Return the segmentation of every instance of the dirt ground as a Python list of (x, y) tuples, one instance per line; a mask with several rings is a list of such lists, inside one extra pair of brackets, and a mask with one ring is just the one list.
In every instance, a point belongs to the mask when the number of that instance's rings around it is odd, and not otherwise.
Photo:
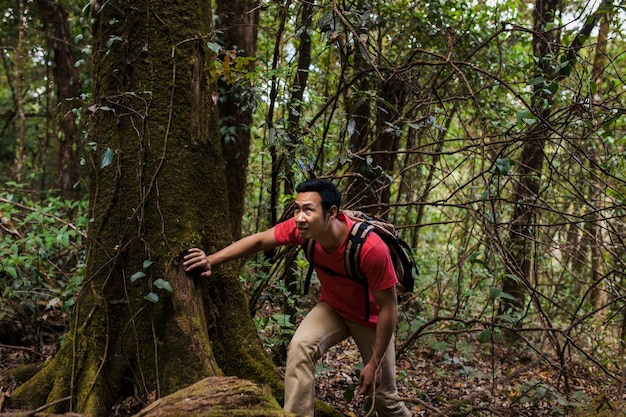
[[(615, 381), (610, 381), (601, 374), (571, 363), (565, 373), (554, 366), (550, 359), (485, 346), (475, 342), (458, 349), (425, 347), (416, 346), (397, 360), (397, 368), (399, 395), (416, 416), (612, 416), (626, 416), (625, 393)], [(360, 359), (355, 344), (350, 339), (331, 349), (318, 364), (317, 397), (334, 406), (349, 417), (361, 417), (367, 415), (369, 405), (362, 396), (356, 394)], [(43, 345), (37, 350), (30, 346), (19, 346), (0, 344), (0, 411), (3, 400), (14, 387), (9, 379), (2, 376), (4, 370), (20, 365), (44, 360), (54, 353), (54, 344)], [(128, 397), (112, 408), (111, 417), (129, 416), (136, 412), (138, 401)]]

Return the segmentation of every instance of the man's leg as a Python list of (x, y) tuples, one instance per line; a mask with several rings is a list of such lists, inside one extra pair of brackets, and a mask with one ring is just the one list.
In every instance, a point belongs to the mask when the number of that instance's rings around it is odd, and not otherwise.
[(302, 416), (313, 416), (315, 400), (315, 363), (329, 348), (345, 339), (349, 336), (348, 329), (342, 318), (328, 305), (324, 303), (318, 303), (307, 315), (297, 329), (290, 343), (287, 356), (287, 363), (285, 373), (285, 393), (284, 410)]
[[(388, 399), (386, 396), (397, 396), (394, 338), (392, 337), (380, 366), (381, 377), (380, 386), (376, 387), (375, 393), (374, 408), (380, 417), (406, 417), (412, 415), (404, 403)], [(373, 354), (373, 349), (375, 338), (375, 333), (374, 331), (352, 322), (346, 322), (362, 356), (364, 363), (368, 363)]]

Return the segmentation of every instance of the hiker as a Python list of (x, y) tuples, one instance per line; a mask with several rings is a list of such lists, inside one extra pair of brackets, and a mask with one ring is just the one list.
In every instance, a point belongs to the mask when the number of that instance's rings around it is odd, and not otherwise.
[[(388, 248), (376, 233), (370, 233), (363, 244), (360, 258), (361, 270), (366, 277), (369, 289), (369, 314), (365, 315), (365, 286), (345, 276), (344, 253), (353, 221), (340, 211), (341, 194), (332, 182), (316, 178), (305, 181), (296, 187), (295, 213), (293, 217), (267, 230), (245, 237), (210, 255), (197, 248), (190, 249), (183, 262), (187, 272), (198, 270), (203, 278), (210, 276), (213, 267), (227, 261), (244, 257), (282, 245), (302, 245), (305, 239), (314, 239), (314, 264), (321, 286), (319, 301), (305, 317), (296, 330), (289, 345), (285, 375), (285, 393), (284, 410), (302, 416), (313, 416), (315, 399), (315, 363), (330, 348), (350, 336), (356, 342), (364, 363), (359, 380), (359, 393), (370, 396), (375, 394), (374, 407), (380, 417), (410, 416), (410, 412), (403, 403), (387, 398), (396, 396), (394, 331), (397, 315), (396, 276)], [(328, 271), (337, 271), (340, 276), (333, 276)]]

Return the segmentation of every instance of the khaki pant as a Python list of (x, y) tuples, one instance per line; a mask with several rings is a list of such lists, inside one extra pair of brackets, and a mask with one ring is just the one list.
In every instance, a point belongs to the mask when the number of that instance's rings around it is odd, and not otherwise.
[[(315, 399), (315, 364), (329, 348), (352, 336), (358, 347), (364, 363), (368, 362), (372, 356), (375, 337), (375, 332), (367, 328), (341, 318), (327, 303), (318, 303), (308, 314), (297, 329), (290, 343), (288, 352), (285, 376), (285, 399), (284, 410), (302, 416), (313, 416)], [(386, 395), (397, 396), (397, 391), (395, 377), (395, 348), (393, 338), (388, 347), (381, 365), (381, 378), (380, 387), (376, 387), (375, 409), (380, 417), (406, 417), (411, 414), (403, 403), (386, 399)]]

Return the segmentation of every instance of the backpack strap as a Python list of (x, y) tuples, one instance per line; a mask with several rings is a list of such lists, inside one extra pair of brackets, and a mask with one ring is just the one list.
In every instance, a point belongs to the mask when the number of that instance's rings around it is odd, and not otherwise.
[(309, 239), (303, 241), (302, 248), (305, 256), (309, 263), (309, 267), (305, 279), (303, 292), (306, 296), (309, 290), (313, 271), (314, 270), (313, 255), (313, 251), (315, 244), (315, 242)]
[(360, 270), (360, 254), (367, 235), (374, 230), (374, 226), (365, 221), (362, 222), (355, 223), (352, 228), (349, 235), (344, 256), (344, 265), (348, 276), (359, 283), (364, 287), (365, 305), (365, 320), (368, 320), (370, 315), (369, 294), (369, 287), (367, 279)]
[(360, 267), (360, 253), (366, 238), (369, 233), (374, 230), (374, 226), (366, 222), (361, 222), (359, 223), (355, 223), (351, 229), (346, 247), (346, 255), (344, 258), (344, 264), (347, 275), (359, 278), (365, 280), (365, 278), (361, 272)]
[[(302, 246), (306, 258), (309, 263), (309, 267), (306, 274), (303, 291), (304, 294), (307, 295), (310, 288), (311, 279), (315, 267), (319, 268), (331, 276), (336, 276), (349, 279), (361, 282), (359, 280), (354, 278), (351, 276), (342, 274), (337, 272), (330, 268), (316, 264), (313, 259), (315, 244), (314, 240), (307, 239), (303, 241)], [(348, 253), (347, 251), (343, 259), (347, 258)]]
[(315, 264), (313, 258), (315, 243), (313, 240), (304, 240), (302, 246), (306, 258), (309, 262), (309, 268), (306, 275), (304, 285), (304, 294), (308, 294), (313, 271), (315, 266), (332, 276), (338, 276), (355, 281), (364, 287), (365, 311), (365, 320), (368, 320), (370, 315), (369, 294), (369, 287), (367, 278), (363, 276), (360, 267), (360, 253), (366, 238), (369, 233), (376, 228), (367, 222), (359, 222), (353, 224), (349, 234), (344, 255), (344, 266), (347, 274), (340, 274), (330, 269)]

